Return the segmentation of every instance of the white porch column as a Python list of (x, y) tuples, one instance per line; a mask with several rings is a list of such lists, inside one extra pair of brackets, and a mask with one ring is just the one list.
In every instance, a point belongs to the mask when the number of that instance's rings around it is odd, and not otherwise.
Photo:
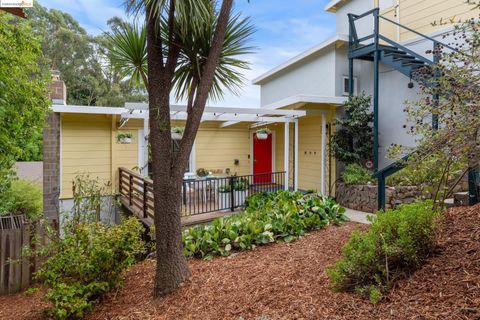
[(144, 142), (143, 142), (145, 147), (143, 151), (144, 153), (144, 162), (142, 165), (141, 170), (141, 174), (144, 176), (148, 176), (149, 168), (148, 169), (149, 157), (149, 152), (148, 154), (149, 146), (149, 138), (148, 140), (149, 134), (149, 114), (148, 110), (145, 110), (146, 114), (144, 116), (144, 125), (143, 123), (144, 129)]
[(284, 127), (284, 161), (285, 181), (284, 186), (285, 190), (288, 190), (289, 186), (289, 122), (285, 122)]
[(298, 126), (299, 122), (297, 118), (294, 121), (294, 190), (297, 191), (298, 189), (298, 149), (299, 133), (298, 135), (299, 130)]
[(321, 160), (322, 158), (321, 165), (321, 192), (324, 196), (326, 192), (325, 184), (326, 180), (326, 129), (327, 131), (326, 124), (326, 114), (324, 111), (322, 114), (321, 125), (322, 125), (321, 138)]

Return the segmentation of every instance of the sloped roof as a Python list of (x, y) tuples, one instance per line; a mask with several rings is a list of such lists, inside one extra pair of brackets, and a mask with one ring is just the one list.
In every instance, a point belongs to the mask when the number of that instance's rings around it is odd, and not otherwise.
[(253, 84), (261, 85), (263, 83), (280, 72), (285, 70), (305, 60), (311, 56), (338, 42), (348, 42), (348, 36), (344, 35), (337, 34), (337, 35), (309, 49), (303, 52), (283, 63), (265, 73), (254, 79), (252, 81)]
[(324, 9), (329, 12), (335, 13), (339, 8), (347, 3), (352, 0), (332, 0), (326, 5)]

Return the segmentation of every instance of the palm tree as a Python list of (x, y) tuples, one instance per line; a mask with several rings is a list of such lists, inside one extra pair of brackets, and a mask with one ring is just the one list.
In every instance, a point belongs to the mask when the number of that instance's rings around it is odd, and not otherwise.
[[(255, 30), (249, 18), (242, 18), (240, 14), (236, 14), (229, 21), (219, 61), (211, 89), (209, 93), (209, 98), (214, 101), (222, 99), (226, 90), (239, 95), (245, 79), (241, 70), (248, 70), (250, 65), (247, 61), (240, 59), (241, 56), (253, 54), (255, 47), (246, 45)], [(128, 77), (131, 83), (139, 87), (141, 80), (147, 89), (148, 86), (147, 69), (147, 54), (146, 31), (145, 24), (139, 28), (138, 24), (126, 22), (106, 35), (110, 61), (121, 77)], [(177, 34), (182, 46), (178, 66), (174, 76), (174, 87), (176, 100), (185, 100), (201, 77), (201, 73), (209, 54), (214, 28), (210, 25), (204, 25), (205, 29), (201, 34), (202, 39)]]
[(130, 78), (130, 84), (135, 84), (138, 88), (142, 80), (146, 88), (148, 86), (147, 71), (147, 56), (146, 33), (145, 25), (140, 27), (136, 24), (124, 23), (113, 30), (112, 33), (105, 33), (107, 41), (108, 57), (111, 63), (118, 73), (121, 78), (128, 77)]
[[(145, 26), (138, 28), (132, 26), (109, 37), (109, 46), (113, 64), (126, 76), (131, 77), (137, 84), (141, 77), (149, 93), (150, 143), (153, 156), (152, 163), (154, 186), (154, 199), (156, 247), (157, 262), (154, 294), (157, 298), (174, 290), (191, 275), (183, 252), (181, 234), (181, 204), (178, 200), (181, 192), (183, 176), (201, 120), (207, 99), (220, 99), (227, 90), (238, 93), (243, 81), (242, 70), (249, 68), (249, 64), (240, 58), (251, 53), (253, 48), (246, 44), (254, 30), (249, 19), (240, 18), (240, 15), (230, 16), (234, 0), (223, 0), (220, 6), (213, 0), (128, 0), (127, 6), (130, 11), (140, 15), (144, 13), (146, 18)], [(184, 133), (177, 152), (173, 153), (171, 149), (170, 93), (174, 90), (177, 99), (186, 99), (188, 114)], [(145, 63), (143, 52), (146, 47), (147, 54)]]

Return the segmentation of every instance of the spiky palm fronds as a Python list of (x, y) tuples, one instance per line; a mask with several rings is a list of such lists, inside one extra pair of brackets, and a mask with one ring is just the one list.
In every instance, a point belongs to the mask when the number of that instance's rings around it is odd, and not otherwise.
[(146, 27), (134, 24), (126, 24), (120, 28), (116, 29), (111, 33), (106, 33), (107, 40), (107, 44), (109, 52), (108, 56), (112, 64), (121, 77), (129, 77), (131, 85), (133, 82), (138, 87), (140, 86), (140, 82), (143, 81), (146, 87), (148, 83), (147, 76), (147, 57), (146, 34)]

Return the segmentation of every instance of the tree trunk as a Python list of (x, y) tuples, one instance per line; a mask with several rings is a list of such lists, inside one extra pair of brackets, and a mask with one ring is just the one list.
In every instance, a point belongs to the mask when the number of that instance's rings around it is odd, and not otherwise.
[[(173, 74), (166, 72), (162, 56), (162, 43), (160, 35), (156, 30), (158, 20), (151, 17), (147, 22), (148, 77), (150, 142), (152, 150), (152, 168), (154, 185), (153, 189), (154, 199), (154, 218), (156, 242), (156, 255), (157, 259), (154, 292), (154, 297), (160, 297), (173, 291), (191, 275), (183, 252), (181, 236), (181, 205), (180, 200), (182, 179), (184, 175), (175, 174), (172, 148), (169, 97)], [(186, 163), (177, 165), (186, 167)]]
[[(152, 167), (154, 186), (154, 215), (156, 242), (156, 252), (157, 260), (154, 296), (160, 297), (173, 291), (191, 275), (183, 251), (181, 235), (181, 192), (183, 176), (202, 116), (218, 63), (232, 6), (234, 0), (224, 0), (221, 7), (207, 63), (202, 73), (202, 78), (197, 86), (195, 81), (194, 92), (189, 98), (188, 116), (184, 135), (181, 142), (179, 153), (175, 157), (172, 150), (169, 95), (171, 91), (173, 77), (178, 60), (179, 48), (173, 45), (171, 38), (168, 47), (168, 56), (165, 63), (162, 48), (162, 38), (157, 30), (158, 19), (151, 15), (147, 8), (147, 44), (150, 141), (152, 152)], [(171, 0), (169, 14), (169, 26), (173, 29), (174, 7), (174, 1)], [(169, 35), (173, 32), (170, 28)]]
[(181, 186), (177, 186), (176, 179), (163, 179), (155, 184), (155, 188), (159, 191), (155, 193), (155, 208), (160, 208), (160, 210), (156, 210), (155, 218), (156, 251), (157, 264), (156, 265), (156, 275), (154, 293), (154, 297), (159, 297), (167, 294), (173, 291), (184, 281), (190, 276), (190, 273), (186, 259), (184, 255), (181, 236), (181, 214), (180, 210), (181, 206), (180, 202)]

